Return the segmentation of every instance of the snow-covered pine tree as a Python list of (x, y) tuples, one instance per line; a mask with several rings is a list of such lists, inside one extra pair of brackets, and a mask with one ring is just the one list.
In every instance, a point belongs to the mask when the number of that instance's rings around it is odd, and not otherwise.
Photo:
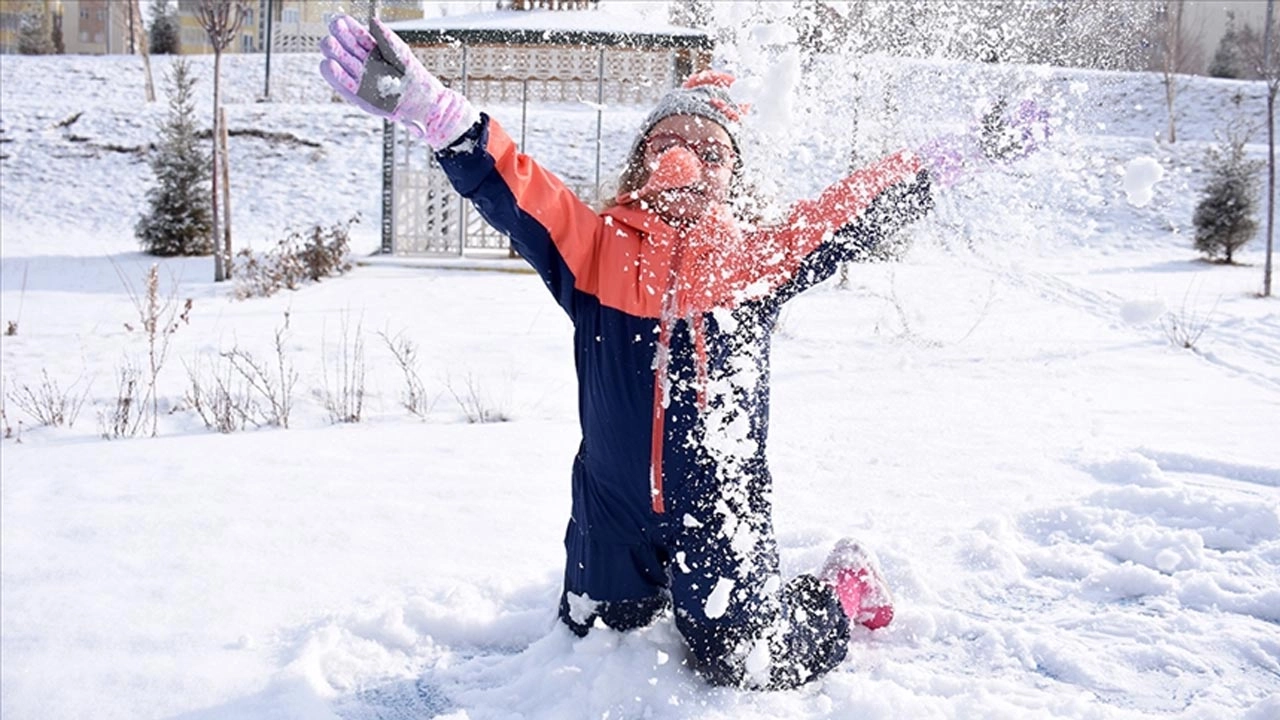
[(141, 217), (135, 227), (135, 233), (146, 253), (163, 256), (188, 255), (207, 255), (213, 251), (212, 212), (210, 201), (210, 162), (198, 143), (195, 122), (193, 91), (195, 79), (186, 60), (180, 57), (174, 60), (168, 78), (168, 93), (169, 112), (160, 129), (161, 141), (151, 157), (151, 165), (157, 184), (147, 192), (149, 211)]
[(1218, 146), (1209, 149), (1208, 164), (1211, 176), (1193, 215), (1195, 230), (1194, 247), (1208, 258), (1230, 264), (1234, 261), (1234, 252), (1255, 236), (1259, 224), (1254, 217), (1258, 184), (1258, 173), (1262, 166), (1260, 161), (1246, 159), (1245, 153), (1246, 133), (1235, 128), (1222, 136)]
[(53, 54), (57, 52), (50, 15), (43, 8), (25, 12), (19, 17), (18, 38), (18, 50), (20, 54), (33, 55)]
[(165, 54), (177, 54), (180, 49), (180, 27), (176, 8), (172, 4), (172, 0), (152, 0), (151, 7), (151, 21), (149, 33), (149, 40), (152, 54), (158, 55)]
[(1208, 69), (1208, 74), (1212, 77), (1231, 79), (1240, 79), (1244, 77), (1243, 61), (1241, 54), (1240, 39), (1234, 12), (1226, 11), (1227, 23), (1225, 31), (1211, 60)]

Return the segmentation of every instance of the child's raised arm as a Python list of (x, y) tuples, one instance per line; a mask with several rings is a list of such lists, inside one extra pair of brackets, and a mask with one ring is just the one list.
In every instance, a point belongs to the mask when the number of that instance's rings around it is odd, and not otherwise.
[(572, 290), (593, 273), (598, 236), (603, 221), (553, 174), (522, 153), (497, 122), (481, 115), (462, 94), (444, 86), (413, 54), (408, 46), (375, 17), (368, 29), (347, 15), (339, 15), (330, 23), (330, 34), (319, 45), (325, 57), (319, 72), (341, 96), (371, 114), (398, 122), (432, 147), (443, 170), (459, 193), (471, 200), (484, 219), (508, 237), (513, 247), (539, 274), (564, 309), (571, 312)]
[(341, 96), (367, 112), (399, 123), (437, 150), (447, 147), (479, 120), (479, 114), (461, 94), (445, 86), (421, 64), (409, 47), (375, 17), (367, 30), (350, 16), (343, 14), (335, 17), (330, 24), (330, 35), (321, 40), (320, 49), (325, 57), (320, 66), (321, 74)]

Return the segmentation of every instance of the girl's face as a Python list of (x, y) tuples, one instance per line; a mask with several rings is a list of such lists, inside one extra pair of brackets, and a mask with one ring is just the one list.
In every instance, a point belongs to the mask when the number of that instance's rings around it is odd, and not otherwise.
[(679, 225), (692, 223), (718, 205), (726, 202), (734, 168), (738, 160), (730, 136), (718, 123), (697, 116), (677, 115), (660, 120), (649, 133), (643, 145), (644, 162), (649, 174), (656, 169), (663, 154), (674, 148), (686, 148), (697, 158), (700, 170), (696, 179), (679, 187), (660, 188), (648, 200), (656, 212), (671, 224)]

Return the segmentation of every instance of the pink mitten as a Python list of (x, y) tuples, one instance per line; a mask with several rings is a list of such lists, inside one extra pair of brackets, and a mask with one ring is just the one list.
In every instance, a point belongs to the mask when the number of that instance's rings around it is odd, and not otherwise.
[(456, 140), (479, 119), (479, 114), (461, 94), (446, 87), (424, 67), (404, 42), (375, 17), (368, 31), (349, 15), (338, 15), (330, 23), (330, 35), (321, 40), (320, 49), (325, 57), (320, 66), (321, 74), (341, 96), (369, 113), (401, 123), (435, 149), (445, 148)]

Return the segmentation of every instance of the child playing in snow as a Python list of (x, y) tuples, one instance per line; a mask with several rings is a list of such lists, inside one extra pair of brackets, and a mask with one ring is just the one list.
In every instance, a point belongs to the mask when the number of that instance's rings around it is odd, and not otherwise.
[[(918, 155), (903, 151), (834, 184), (816, 199), (794, 205), (785, 221), (768, 227), (751, 224), (739, 153), (740, 112), (726, 91), (731, 76), (703, 72), (663, 98), (645, 121), (629, 154), (615, 203), (598, 213), (516, 146), (501, 126), (427, 71), (398, 37), (375, 19), (368, 30), (348, 16), (338, 16), (322, 44), (322, 74), (341, 96), (372, 113), (401, 123), (431, 146), (452, 183), (534, 268), (573, 323), (582, 441), (572, 469), (572, 510), (565, 538), (567, 557), (559, 617), (579, 637), (601, 625), (621, 632), (647, 625), (668, 607), (691, 652), (693, 665), (710, 683), (763, 688), (792, 688), (826, 673), (845, 657), (852, 622), (875, 630), (893, 618), (891, 595), (872, 556), (852, 540), (840, 541), (819, 573), (782, 581), (771, 513), (771, 480), (767, 460), (770, 337), (783, 302), (832, 275), (839, 264), (873, 251), (882, 240), (931, 209), (930, 176)], [(944, 148), (935, 155), (955, 165), (954, 153)]]

